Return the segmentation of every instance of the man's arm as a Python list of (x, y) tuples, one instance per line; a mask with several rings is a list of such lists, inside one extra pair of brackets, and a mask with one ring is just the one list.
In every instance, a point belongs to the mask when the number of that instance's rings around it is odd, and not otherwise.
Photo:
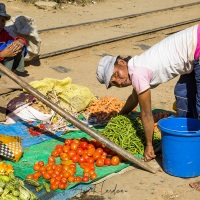
[(138, 99), (141, 111), (141, 118), (145, 134), (146, 140), (146, 146), (143, 157), (144, 161), (148, 161), (156, 157), (154, 151), (152, 142), (153, 140), (153, 139), (154, 121), (152, 113), (151, 104), (151, 93), (150, 89), (149, 89), (144, 92), (138, 95)]
[(128, 98), (124, 106), (120, 112), (118, 113), (121, 114), (127, 114), (129, 113), (137, 106), (138, 102), (138, 97), (136, 91), (133, 89), (132, 93)]

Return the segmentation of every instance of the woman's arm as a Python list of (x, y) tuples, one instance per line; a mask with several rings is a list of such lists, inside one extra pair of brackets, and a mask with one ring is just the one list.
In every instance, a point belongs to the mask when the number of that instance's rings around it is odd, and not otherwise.
[(118, 113), (121, 114), (127, 114), (131, 112), (138, 104), (138, 97), (136, 91), (133, 89), (132, 93), (128, 98), (124, 106), (120, 112)]
[(146, 145), (143, 157), (144, 161), (148, 161), (156, 157), (155, 153), (154, 152), (152, 141), (153, 141), (154, 120), (153, 118), (151, 104), (151, 93), (150, 89), (149, 89), (144, 92), (138, 95), (138, 99), (141, 111), (141, 118), (145, 134), (146, 140)]

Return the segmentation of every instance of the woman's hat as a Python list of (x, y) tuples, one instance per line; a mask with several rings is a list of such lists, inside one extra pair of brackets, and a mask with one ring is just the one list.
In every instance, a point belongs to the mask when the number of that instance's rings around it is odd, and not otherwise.
[(98, 81), (102, 84), (105, 84), (108, 89), (110, 85), (110, 82), (109, 84), (112, 75), (114, 71), (114, 63), (115, 63), (118, 56), (107, 55), (103, 57), (100, 61), (98, 65), (96, 73)]
[(2, 16), (6, 18), (6, 20), (8, 20), (12, 17), (6, 13), (5, 3), (4, 5), (4, 3), (0, 3), (0, 16)]

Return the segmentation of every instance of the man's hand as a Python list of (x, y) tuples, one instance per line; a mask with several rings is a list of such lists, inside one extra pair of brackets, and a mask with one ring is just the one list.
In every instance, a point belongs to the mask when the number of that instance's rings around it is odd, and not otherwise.
[(21, 41), (17, 41), (17, 40), (15, 41), (9, 45), (2, 51), (1, 50), (0, 57), (6, 58), (7, 57), (13, 57), (15, 56), (22, 51), (23, 46), (24, 46), (22, 42)]
[(143, 158), (142, 159), (146, 162), (151, 160), (155, 158), (156, 156), (154, 152), (153, 146), (151, 145), (147, 145), (149, 146), (146, 146), (143, 156)]
[(17, 52), (18, 53), (22, 51), (24, 45), (22, 40), (20, 39), (18, 40), (16, 40), (9, 45), (8, 47), (12, 49), (13, 52)]

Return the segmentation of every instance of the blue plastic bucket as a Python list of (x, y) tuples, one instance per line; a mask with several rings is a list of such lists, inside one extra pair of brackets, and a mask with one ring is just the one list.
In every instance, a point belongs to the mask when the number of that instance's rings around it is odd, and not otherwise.
[(188, 118), (177, 118), (171, 117), (163, 119), (158, 122), (158, 128), (160, 129), (162, 137), (162, 157), (163, 170), (167, 173), (171, 175), (184, 178), (195, 177), (200, 175), (200, 120)]

